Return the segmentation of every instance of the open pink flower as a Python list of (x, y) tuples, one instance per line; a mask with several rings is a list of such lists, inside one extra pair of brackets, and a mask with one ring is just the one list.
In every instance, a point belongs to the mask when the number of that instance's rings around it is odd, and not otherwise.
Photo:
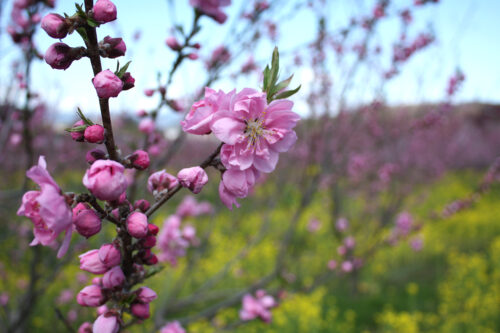
[(177, 258), (185, 255), (186, 250), (193, 241), (195, 241), (193, 227), (186, 227), (183, 229), (189, 228), (186, 233), (181, 228), (181, 220), (177, 215), (173, 215), (166, 219), (164, 224), (158, 236), (158, 246), (161, 251), (158, 257), (160, 261), (169, 261), (171, 265), (175, 266), (177, 263)]
[(272, 296), (266, 294), (266, 292), (262, 290), (258, 290), (256, 293), (256, 297), (254, 297), (250, 294), (245, 295), (242, 300), (242, 304), (243, 308), (240, 312), (240, 319), (246, 321), (255, 319), (259, 317), (261, 319), (266, 322), (271, 322), (271, 312), (268, 310), (276, 306), (276, 302)]
[(17, 213), (18, 215), (27, 217), (31, 219), (34, 225), (34, 239), (30, 245), (32, 246), (40, 244), (46, 246), (52, 244), (59, 234), (65, 231), (65, 237), (56, 257), (60, 258), (66, 253), (71, 239), (72, 229), (72, 212), (65, 199), (59, 187), (50, 175), (46, 169), (46, 162), (44, 156), (40, 156), (38, 164), (27, 171), (26, 175), (40, 186), (40, 191), (30, 191), (25, 193), (22, 199), (22, 204)]
[(296, 113), (292, 112), (293, 102), (286, 100), (276, 100), (267, 105), (266, 94), (252, 89), (247, 88), (232, 97), (229, 111), (220, 110), (215, 115), (211, 128), (216, 137), (232, 148), (225, 151), (226, 157), (224, 165), (228, 168), (244, 170), (254, 166), (258, 171), (268, 173), (274, 170), (278, 161), (279, 153), (289, 150), (298, 138), (293, 130), (300, 118)]
[(242, 171), (235, 169), (230, 169), (224, 172), (219, 187), (219, 195), (223, 203), (231, 210), (233, 204), (239, 207), (239, 205), (235, 198), (243, 198), (247, 196), (254, 186), (259, 174), (259, 172), (253, 167)]
[(212, 18), (221, 24), (225, 22), (228, 16), (219, 8), (224, 6), (228, 6), (231, 4), (231, 0), (190, 0), (190, 5), (197, 9), (204, 14)]
[(166, 324), (160, 329), (160, 333), (185, 333), (185, 331), (178, 321), (174, 321)]

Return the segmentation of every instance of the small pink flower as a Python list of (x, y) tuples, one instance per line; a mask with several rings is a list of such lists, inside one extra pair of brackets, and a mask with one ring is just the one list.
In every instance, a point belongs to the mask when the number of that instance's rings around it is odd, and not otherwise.
[(354, 267), (352, 262), (350, 261), (345, 261), (341, 263), (341, 268), (343, 272), (348, 273), (352, 271)]
[(125, 281), (125, 276), (120, 266), (115, 266), (108, 271), (103, 275), (102, 282), (104, 288), (111, 289), (122, 285)]
[(88, 307), (97, 307), (102, 305), (105, 303), (106, 299), (104, 296), (100, 287), (96, 285), (90, 285), (82, 289), (77, 295), (77, 301), (81, 306)]
[(142, 238), (147, 236), (148, 230), (148, 225), (147, 216), (140, 212), (132, 212), (127, 218), (126, 222), (127, 226), (127, 230), (130, 235), (136, 238)]
[(50, 175), (46, 169), (46, 164), (44, 156), (40, 156), (38, 164), (27, 171), (26, 175), (40, 186), (40, 191), (30, 191), (25, 193), (22, 199), (22, 204), (16, 215), (25, 216), (31, 219), (34, 225), (34, 239), (30, 245), (32, 246), (40, 244), (47, 246), (52, 244), (59, 234), (65, 231), (65, 237), (57, 255), (58, 259), (66, 253), (71, 240), (72, 228), (72, 213), (59, 187)]
[(120, 328), (120, 326), (117, 315), (114, 313), (110, 311), (108, 311), (97, 318), (93, 325), (93, 332), (95, 333), (99, 332), (100, 333), (118, 333)]
[(348, 220), (346, 218), (340, 217), (336, 222), (335, 226), (338, 231), (341, 232), (346, 231), (349, 226)]
[(193, 134), (200, 135), (212, 133), (210, 127), (215, 112), (220, 111), (229, 110), (231, 98), (235, 91), (226, 94), (220, 90), (218, 92), (208, 87), (205, 90), (205, 98), (193, 104), (189, 112), (186, 116), (185, 120), (181, 122), (182, 129), (186, 132)]
[(149, 303), (133, 303), (131, 306), (131, 310), (132, 314), (138, 318), (142, 319), (146, 319), (150, 317), (149, 307)]
[(171, 49), (175, 51), (177, 51), (181, 49), (181, 46), (175, 37), (171, 36), (166, 39), (166, 45)]
[(78, 233), (87, 238), (88, 238), (98, 233), (101, 229), (101, 220), (94, 210), (90, 209), (84, 209), (78, 211), (73, 217), (73, 223)]
[(276, 306), (276, 302), (275, 302), (273, 297), (268, 295), (262, 290), (258, 290), (255, 297), (249, 294), (244, 295), (242, 302), (242, 309), (240, 312), (240, 320), (246, 321), (255, 319), (259, 317), (261, 319), (266, 322), (271, 322), (271, 312), (268, 310)]
[(148, 168), (150, 164), (150, 161), (148, 153), (142, 150), (137, 150), (132, 154), (128, 157), (133, 167), (139, 170), (144, 170)]
[(110, 268), (119, 265), (121, 261), (121, 253), (119, 249), (113, 244), (105, 244), (100, 247), (98, 254), (100, 261), (106, 266)]
[(110, 22), (116, 20), (117, 16), (117, 11), (116, 7), (111, 1), (107, 0), (98, 0), (95, 4), (93, 8), (94, 18), (97, 21), (101, 23), (105, 23)]
[(49, 36), (55, 38), (59, 39), (64, 38), (68, 34), (69, 26), (67, 23), (65, 18), (58, 14), (50, 13), (43, 18), (41, 22), (41, 28), (46, 31)]
[(140, 132), (147, 134), (151, 134), (153, 133), (155, 129), (155, 125), (154, 121), (150, 118), (145, 118), (141, 120), (138, 127)]
[(174, 321), (166, 324), (160, 329), (160, 333), (184, 333), (186, 332), (183, 327), (182, 327), (178, 321)]
[(79, 256), (80, 260), (80, 269), (95, 274), (101, 274), (105, 273), (109, 268), (100, 260), (99, 255), (99, 250), (95, 249), (87, 252)]
[(160, 192), (166, 189), (171, 190), (176, 187), (179, 183), (176, 177), (168, 173), (164, 170), (161, 170), (154, 173), (148, 178), (148, 182), (147, 186), (148, 190), (152, 193), (156, 192)]
[(91, 143), (95, 143), (99, 144), (103, 142), (104, 140), (104, 130), (103, 126), (96, 124), (97, 125), (92, 125), (87, 127), (84, 132), (84, 137), (87, 142)]
[(208, 181), (208, 177), (205, 171), (201, 167), (197, 166), (196, 167), (186, 168), (179, 171), (177, 177), (179, 181), (182, 186), (187, 188), (197, 195)]
[(151, 289), (147, 287), (140, 287), (136, 292), (137, 296), (136, 299), (138, 302), (145, 303), (150, 303), (157, 298), (157, 294)]
[[(94, 86), (97, 92), (99, 98), (105, 99), (113, 97), (117, 97), (123, 89), (123, 81), (117, 76), (109, 70), (104, 70), (97, 74), (92, 80)], [(104, 1), (106, 0), (99, 0)]]
[(190, 0), (190, 5), (197, 9), (202, 13), (212, 18), (219, 23), (222, 24), (226, 21), (227, 15), (219, 8), (222, 7), (228, 6), (231, 4), (231, 0)]
[(120, 163), (110, 160), (98, 160), (91, 165), (90, 169), (87, 170), (83, 179), (83, 183), (98, 199), (111, 201), (112, 200), (117, 200), (125, 191), (127, 187), (127, 181), (124, 175), (124, 167)]

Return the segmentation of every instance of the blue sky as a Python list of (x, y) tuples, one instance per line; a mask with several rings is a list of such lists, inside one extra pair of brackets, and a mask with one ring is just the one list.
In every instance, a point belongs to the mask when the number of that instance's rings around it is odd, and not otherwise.
[[(438, 40), (433, 46), (411, 59), (400, 75), (386, 86), (384, 96), (390, 104), (409, 104), (443, 100), (447, 79), (458, 66), (466, 73), (466, 81), (456, 98), (460, 101), (500, 102), (500, 67), (498, 63), (500, 52), (499, 36), (500, 32), (500, 0), (441, 0), (441, 4), (428, 6), (414, 13), (415, 25), (409, 36), (432, 25)], [(98, 32), (100, 38), (107, 35), (123, 37), (129, 50), (121, 62), (132, 60), (131, 71), (136, 80), (136, 88), (123, 93), (110, 103), (113, 110), (135, 110), (153, 108), (157, 101), (142, 94), (143, 89), (155, 86), (158, 71), (166, 73), (175, 55), (165, 47), (164, 41), (170, 34), (173, 19), (188, 28), (192, 15), (187, 0), (173, 0), (175, 11), (162, 0), (137, 1), (115, 0), (118, 10), (118, 21), (103, 26)], [(92, 77), (88, 60), (84, 59), (74, 63), (67, 71), (55, 71), (43, 62), (36, 63), (33, 70), (33, 85), (35, 90), (42, 91), (52, 110), (72, 115), (77, 105), (91, 113), (97, 111), (97, 100), (90, 82)], [(285, 52), (307, 44), (316, 31), (316, 23), (311, 11), (302, 10), (286, 17), (280, 16), (281, 24), (278, 47)], [(226, 10), (230, 18), (228, 23), (221, 26), (206, 18), (201, 21), (203, 29), (196, 40), (203, 44), (201, 55), (206, 56), (215, 47), (228, 39), (228, 28), (233, 20), (241, 20), (236, 16), (240, 8), (252, 2), (243, 0), (233, 0), (232, 6)], [(329, 25), (331, 30), (345, 25), (351, 17), (370, 13), (374, 2), (369, 0), (348, 0), (338, 1), (326, 0)], [(5, 8), (1, 23), (2, 33), (0, 37), (0, 90), (10, 82), (10, 63), (20, 55), (5, 33), (10, 7), (10, 1)], [(203, 70), (201, 62), (189, 62), (184, 65), (176, 76), (170, 92), (171, 96), (183, 96), (201, 81), (197, 80)], [(353, 104), (370, 101), (375, 84), (369, 79), (372, 69), (368, 67), (360, 73), (349, 96)], [(381, 45), (388, 59), (390, 52), (390, 42), (399, 35), (399, 20), (390, 20), (381, 25), (374, 39)], [(252, 87), (258, 88), (260, 84), (258, 74), (235, 82), (227, 79), (217, 82), (214, 87), (225, 89)], [(311, 69), (305, 67), (298, 69), (287, 65), (286, 70), (297, 72), (293, 84), (303, 83), (303, 97), (312, 79)], [(270, 41), (261, 44), (256, 48), (255, 57), (263, 64), (270, 55), (273, 45)], [(55, 41), (40, 30), (36, 37), (36, 42), (42, 52)], [(59, 0), (55, 12), (73, 14), (73, 1)], [(72, 46), (82, 45), (79, 37), (75, 34), (63, 41)], [(299, 113), (306, 115), (308, 110), (299, 95), (296, 99)], [(400, 8), (412, 4), (411, 0), (393, 1), (394, 6)], [(132, 37), (137, 30), (141, 30), (142, 36), (138, 43), (132, 43)], [(115, 69), (116, 60), (106, 60), (103, 67)], [(331, 67), (333, 78), (338, 70), (332, 62)], [(244, 55), (239, 62), (246, 60)]]

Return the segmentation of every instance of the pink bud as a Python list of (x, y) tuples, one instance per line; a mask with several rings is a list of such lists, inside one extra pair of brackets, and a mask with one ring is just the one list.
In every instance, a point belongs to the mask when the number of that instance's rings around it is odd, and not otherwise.
[(153, 254), (145, 260), (145, 264), (148, 265), (156, 265), (158, 263), (158, 259), (156, 255)]
[[(120, 92), (121, 92), (123, 88), (123, 84), (122, 80), (109, 70), (104, 70), (97, 74), (92, 80), (94, 86), (97, 92), (99, 98), (104, 98), (102, 99), (113, 97), (117, 97)], [(106, 0), (99, 0), (104, 1)]]
[(99, 259), (98, 249), (94, 249), (87, 252), (79, 256), (80, 260), (80, 269), (95, 274), (102, 274), (108, 270), (107, 266)]
[(127, 181), (123, 173), (124, 169), (123, 165), (111, 160), (98, 160), (92, 164), (90, 168), (87, 171), (83, 179), (83, 183), (98, 199), (110, 201), (118, 199), (122, 193), (124, 193), (127, 187)]
[(135, 80), (131, 75), (129, 72), (125, 72), (122, 77), (123, 87), (124, 92), (126, 90), (132, 89), (135, 85)]
[(199, 50), (201, 48), (201, 44), (200, 43), (196, 43), (192, 45), (192, 47)]
[(144, 213), (150, 208), (150, 204), (147, 200), (143, 199), (140, 199), (135, 202), (133, 207), (134, 209), (138, 209), (142, 212)]
[[(80, 130), (82, 131), (72, 132), (70, 132), (70, 134), (73, 140), (76, 141), (83, 141), (84, 139), (84, 130)], [(85, 125), (84, 121), (82, 120), (80, 120), (76, 122), (75, 123), (72, 127), (73, 128)]]
[(163, 170), (161, 170), (152, 174), (148, 179), (148, 183), (147, 186), (148, 190), (152, 193), (156, 191), (160, 192), (166, 189), (171, 190), (177, 186), (179, 182), (178, 182), (177, 178)]
[(154, 94), (155, 90), (153, 89), (146, 89), (145, 91), (144, 89), (144, 93), (147, 97), (151, 97)]
[(93, 325), (93, 332), (96, 333), (96, 332), (103, 333), (118, 333), (120, 328), (120, 325), (118, 320), (117, 315), (110, 311), (108, 311), (97, 318)]
[(141, 303), (150, 303), (157, 298), (157, 294), (151, 289), (147, 287), (140, 287), (136, 292), (137, 297), (136, 300)]
[(82, 211), (86, 210), (90, 208), (86, 203), (79, 202), (72, 210), (73, 216), (75, 217)]
[(119, 266), (115, 266), (105, 273), (102, 279), (103, 285), (104, 288), (111, 289), (115, 287), (121, 286), (125, 281), (125, 276), (122, 270)]
[(80, 291), (77, 296), (77, 301), (81, 306), (88, 307), (96, 307), (100, 306), (104, 304), (106, 300), (104, 296), (100, 287), (96, 285), (87, 286)]
[(150, 234), (156, 236), (158, 234), (159, 230), (158, 226), (155, 225), (150, 223), (151, 224), (148, 224), (149, 235)]
[(108, 307), (105, 305), (101, 305), (103, 306), (98, 307), (96, 311), (98, 316), (103, 314), (104, 313), (108, 311)]
[(41, 28), (46, 31), (49, 36), (55, 38), (59, 39), (64, 38), (68, 34), (69, 26), (65, 18), (58, 14), (50, 13), (43, 18), (41, 22)]
[(99, 44), (101, 50), (104, 54), (103, 56), (110, 58), (116, 58), (122, 56), (124, 56), (126, 51), (126, 45), (123, 40), (122, 38), (113, 38), (109, 36), (106, 36)]
[(95, 277), (92, 279), (92, 283), (93, 285), (102, 286), (102, 277)]
[(149, 304), (147, 303), (144, 304), (140, 303), (135, 303), (131, 305), (131, 310), (132, 314), (138, 318), (142, 319), (146, 319), (150, 317), (149, 308)]
[(204, 186), (208, 181), (208, 177), (205, 171), (201, 167), (197, 166), (196, 167), (186, 168), (181, 170), (177, 175), (177, 177), (181, 185), (190, 189), (194, 194), (198, 194)]
[(331, 270), (335, 270), (335, 269), (337, 266), (337, 262), (334, 260), (330, 260), (327, 265), (328, 269)]
[(78, 233), (87, 238), (88, 238), (98, 233), (101, 229), (101, 220), (94, 210), (90, 209), (87, 209), (79, 211), (75, 217), (74, 215), (73, 221), (73, 225), (74, 224)]
[(86, 153), (86, 161), (91, 165), (96, 161), (98, 160), (105, 159), (106, 155), (107, 154), (103, 151), (99, 149), (92, 149)]
[(95, 4), (93, 8), (93, 11), (94, 15), (93, 16), (95, 20), (101, 23), (105, 23), (110, 22), (116, 20), (117, 16), (117, 11), (116, 7), (111, 1), (107, 0), (98, 0)]
[(74, 52), (72, 48), (66, 44), (62, 43), (55, 43), (50, 46), (47, 50), (44, 57), (46, 63), (50, 65), (54, 69), (60, 69), (64, 70), (70, 67), (71, 63), (76, 59)]
[(85, 140), (90, 143), (94, 143), (99, 144), (103, 142), (104, 140), (104, 130), (103, 126), (97, 124), (95, 125), (88, 126), (85, 130), (84, 135)]
[(142, 110), (138, 110), (136, 113), (137, 116), (139, 117), (143, 117), (147, 116), (147, 112), (145, 110), (141, 109)]
[(196, 53), (192, 53), (194, 52), (188, 54), (188, 58), (191, 60), (197, 60), (199, 57), (200, 56)]
[(139, 170), (144, 170), (149, 167), (150, 163), (150, 161), (148, 153), (142, 150), (138, 150), (128, 157), (133, 167)]
[(143, 240), (142, 244), (144, 248), (151, 248), (155, 246), (156, 244), (156, 237), (152, 235), (147, 235)]
[(128, 216), (126, 221), (127, 225), (127, 230), (130, 235), (136, 238), (142, 238), (146, 236), (148, 232), (148, 224), (147, 217), (145, 214), (138, 212), (133, 212)]
[(88, 322), (85, 322), (79, 327), (78, 332), (79, 333), (93, 333), (92, 326), (92, 324)]
[(149, 118), (145, 118), (141, 120), (139, 124), (139, 131), (143, 132), (141, 133), (149, 134), (153, 133), (155, 129), (155, 125), (153, 120)]
[(98, 253), (100, 261), (109, 268), (119, 265), (121, 261), (121, 254), (119, 249), (113, 244), (105, 244), (100, 247), (100, 248)]
[(170, 48), (175, 51), (177, 51), (181, 50), (182, 47), (181, 46), (175, 37), (171, 36), (166, 39), (166, 45)]
[(342, 271), (343, 271), (347, 273), (352, 271), (354, 267), (351, 261), (344, 261), (341, 265)]

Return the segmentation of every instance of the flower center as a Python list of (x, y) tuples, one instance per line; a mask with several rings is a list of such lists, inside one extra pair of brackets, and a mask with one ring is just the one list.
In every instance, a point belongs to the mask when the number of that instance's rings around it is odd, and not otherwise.
[(245, 132), (245, 136), (248, 137), (252, 145), (255, 143), (258, 138), (265, 134), (265, 129), (263, 125), (262, 124), (262, 120), (258, 118), (249, 121), (245, 121), (246, 125)]

